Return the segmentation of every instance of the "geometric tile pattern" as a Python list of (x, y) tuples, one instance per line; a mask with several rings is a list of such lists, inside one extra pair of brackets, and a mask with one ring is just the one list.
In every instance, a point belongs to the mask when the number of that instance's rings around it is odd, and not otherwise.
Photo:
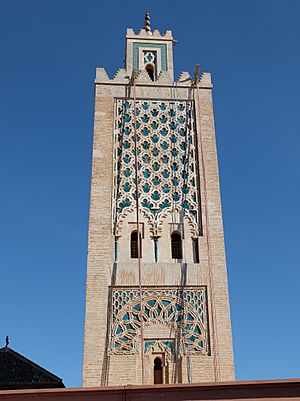
[[(161, 234), (162, 222), (169, 213), (176, 210), (180, 216), (185, 216), (188, 220), (193, 236), (199, 236), (200, 224), (199, 211), (200, 207), (199, 196), (199, 187), (197, 167), (197, 150), (193, 101), (168, 101), (136, 100), (136, 124), (138, 153), (139, 205), (140, 211), (147, 219), (151, 234), (156, 236)], [(133, 211), (135, 207), (135, 183), (134, 122), (134, 108), (132, 99), (117, 99), (115, 107), (115, 120), (114, 141), (115, 145), (114, 164), (114, 194), (113, 198), (114, 228), (116, 234), (121, 231), (122, 222), (129, 212)]]
[(161, 67), (162, 71), (166, 71), (167, 69), (167, 48), (165, 44), (161, 44), (141, 43), (133, 43), (133, 69), (135, 70), (139, 70), (139, 48), (143, 48), (156, 50), (160, 49), (161, 53)]
[[(206, 291), (206, 287), (188, 288), (183, 289), (173, 288), (165, 288), (161, 289), (157, 288), (144, 288), (142, 291), (142, 312), (144, 327), (157, 322), (167, 326), (175, 333), (175, 338), (182, 354), (199, 353), (208, 354), (209, 350), (208, 337), (208, 325)], [(112, 353), (131, 354), (139, 352), (140, 316), (140, 303), (139, 290), (136, 288), (120, 288), (112, 290), (112, 315), (111, 346), (110, 348)], [(170, 352), (173, 353), (173, 342), (165, 340), (163, 345), (170, 348)], [(155, 343), (147, 342), (145, 344), (146, 350)]]

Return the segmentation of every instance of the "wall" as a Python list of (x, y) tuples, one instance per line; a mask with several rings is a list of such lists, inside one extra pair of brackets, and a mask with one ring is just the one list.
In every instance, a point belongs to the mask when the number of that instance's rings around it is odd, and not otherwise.
[[(137, 262), (129, 259), (129, 229), (127, 224), (119, 241), (120, 253), (118, 262), (114, 264), (114, 248), (112, 199), (114, 176), (113, 158), (114, 150), (114, 98), (132, 96), (132, 90), (124, 82), (129, 72), (121, 71), (115, 80), (109, 80), (104, 70), (100, 68), (97, 72), (95, 91), (95, 115), (90, 213), (86, 301), (85, 341), (84, 350), (83, 386), (136, 384), (141, 383), (140, 357), (138, 353), (131, 355), (121, 355), (108, 352), (111, 336), (112, 305), (110, 303), (114, 286), (138, 286)], [(172, 286), (205, 286), (207, 290), (207, 310), (209, 329), (209, 352), (181, 358), (175, 363), (170, 358), (168, 366), (170, 370), (169, 381), (198, 382), (221, 380), (232, 380), (234, 376), (230, 317), (220, 195), (212, 103), (211, 84), (209, 74), (204, 74), (201, 79), (199, 92), (193, 91), (195, 106), (198, 143), (199, 183), (201, 191), (201, 210), (203, 235), (199, 240), (200, 264), (192, 263), (191, 240), (185, 240), (186, 258), (185, 263), (175, 263), (170, 258), (170, 243), (168, 234), (160, 239), (160, 256), (164, 260), (153, 264), (153, 242), (147, 230), (143, 253), (142, 282), (144, 287), (151, 286), (163, 287)], [(141, 73), (136, 82), (136, 98), (157, 99), (174, 99), (174, 86), (158, 81), (154, 84)], [(187, 74), (181, 74), (177, 82), (176, 99), (187, 99), (191, 94), (191, 80)], [(147, 364), (147, 382), (151, 383), (153, 379)], [(181, 373), (176, 373), (176, 365), (180, 364)], [(204, 171), (206, 176), (206, 186), (204, 186)], [(166, 234), (169, 228), (163, 227)], [(200, 132), (203, 138), (200, 142)], [(128, 221), (135, 216), (130, 216)]]

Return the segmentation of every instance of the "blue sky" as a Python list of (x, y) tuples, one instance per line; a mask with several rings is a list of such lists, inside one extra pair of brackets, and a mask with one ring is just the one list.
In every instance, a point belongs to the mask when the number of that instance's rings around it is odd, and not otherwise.
[(145, 9), (151, 12), (152, 27), (162, 30), (171, 29), (178, 42), (175, 48), (175, 66), (177, 76), (183, 69), (193, 73), (196, 62), (201, 64), (201, 71), (211, 71), (214, 84), (214, 99), (230, 291), (236, 373), (238, 380), (299, 377), (300, 344), (299, 293), (300, 269), (300, 218), (299, 115), (300, 71), (299, 66), (300, 2), (296, 0), (218, 0), (166, 1), (26, 0), (1, 1), (0, 10), (0, 160), (1, 182), (0, 205), (0, 246), (1, 292), (0, 346), (5, 346), (5, 336), (10, 335), (11, 347), (61, 377), (69, 388), (81, 386), (88, 213), (93, 121), (93, 83), (96, 66), (104, 66), (111, 76), (123, 65), (126, 27), (141, 28)]

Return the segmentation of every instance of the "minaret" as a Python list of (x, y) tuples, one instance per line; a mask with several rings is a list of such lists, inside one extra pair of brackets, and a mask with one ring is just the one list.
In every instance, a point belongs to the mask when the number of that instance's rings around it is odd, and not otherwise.
[(212, 101), (212, 86), (210, 73), (203, 73), (199, 79), (199, 65), (192, 79), (186, 71), (174, 82), (173, 55), (174, 39), (170, 30), (162, 34), (157, 30), (151, 31), (149, 14), (145, 13), (145, 26), (138, 34), (127, 28), (125, 69), (119, 69), (112, 80), (103, 68), (97, 68), (95, 84), (95, 103), (93, 157), (89, 227), (83, 379), (83, 386), (171, 383), (189, 383), (234, 380), (234, 373), (230, 316), (219, 182)]

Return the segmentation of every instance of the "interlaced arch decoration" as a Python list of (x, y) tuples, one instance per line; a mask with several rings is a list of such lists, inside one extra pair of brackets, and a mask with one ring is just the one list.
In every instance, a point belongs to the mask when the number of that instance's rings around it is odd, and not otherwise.
[[(209, 353), (207, 308), (205, 287), (182, 289), (175, 288), (153, 289), (143, 289), (142, 293), (143, 301), (143, 317), (144, 327), (157, 323), (165, 325), (169, 327), (175, 335), (175, 340), (179, 347), (182, 354), (200, 353), (205, 354)], [(111, 345), (110, 349), (112, 353), (121, 354), (133, 354), (139, 352), (140, 320), (140, 301), (138, 289), (124, 289), (114, 289), (112, 292), (112, 306), (113, 310), (112, 317), (111, 340)], [(169, 342), (170, 351), (173, 346), (172, 340)], [(168, 341), (165, 341), (167, 347)]]
[[(191, 228), (191, 236), (199, 236), (200, 222), (199, 181), (196, 162), (197, 154), (194, 109), (194, 104), (192, 100), (179, 101), (175, 100), (170, 101), (136, 100), (136, 127), (138, 146), (139, 198), (139, 209), (148, 221), (150, 231), (153, 236), (161, 236), (162, 223), (166, 216), (173, 211), (185, 216)], [(134, 113), (133, 99), (116, 99), (115, 110), (114, 151), (114, 194), (113, 198), (114, 230), (115, 235), (121, 235), (122, 224), (127, 215), (135, 209), (135, 169), (133, 113)]]

